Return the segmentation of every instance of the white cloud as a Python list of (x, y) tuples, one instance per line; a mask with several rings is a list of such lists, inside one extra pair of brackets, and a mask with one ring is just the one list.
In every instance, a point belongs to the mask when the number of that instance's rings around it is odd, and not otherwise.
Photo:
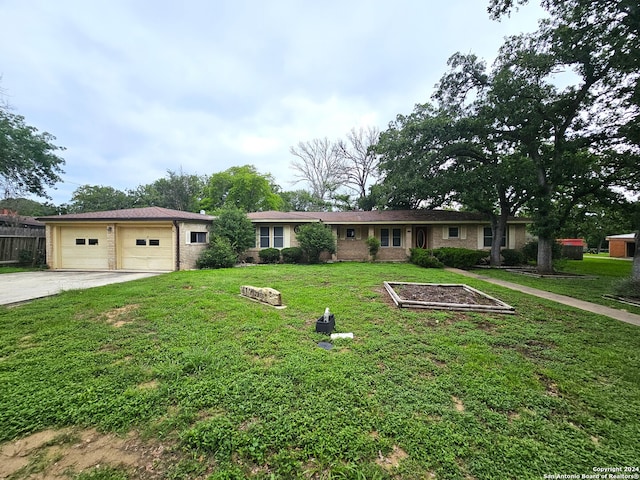
[(67, 202), (78, 184), (102, 184), (125, 190), (163, 177), (168, 169), (208, 175), (236, 165), (253, 164), (263, 173), (271, 172), (284, 189), (291, 186), (289, 147), (303, 141), (326, 137), (333, 139), (344, 136), (352, 127), (373, 125), (382, 129), (400, 113), (409, 113), (415, 104), (428, 101), (437, 80), (446, 71), (446, 59), (456, 51), (475, 52), (490, 60), (496, 53), (504, 35), (534, 28), (540, 9), (532, 5), (501, 23), (489, 21), (484, 0), (453, 0), (446, 2), (335, 0), (320, 2), (237, 0), (171, 2), (167, 1), (84, 0), (4, 0), (0, 5), (3, 28), (0, 32), (1, 86), (9, 95), (8, 99), (30, 124), (56, 135), (59, 144), (66, 146), (66, 183), (53, 193), (55, 203)]

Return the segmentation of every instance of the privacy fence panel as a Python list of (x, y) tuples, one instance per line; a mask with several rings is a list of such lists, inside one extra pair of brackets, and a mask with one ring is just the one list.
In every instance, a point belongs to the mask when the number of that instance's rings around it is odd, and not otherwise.
[(40, 230), (8, 227), (0, 227), (0, 264), (34, 263), (38, 258), (44, 258), (46, 245), (44, 231)]

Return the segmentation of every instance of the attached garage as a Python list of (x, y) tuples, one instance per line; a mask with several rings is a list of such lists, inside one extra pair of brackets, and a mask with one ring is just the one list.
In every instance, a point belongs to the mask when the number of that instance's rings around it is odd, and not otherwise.
[(174, 263), (173, 234), (173, 229), (169, 227), (120, 226), (117, 231), (118, 251), (118, 268), (125, 270), (173, 270)]
[(59, 231), (60, 241), (60, 251), (59, 260), (61, 268), (68, 269), (97, 270), (104, 270), (108, 269), (107, 255), (107, 235), (106, 228), (82, 225), (74, 226), (61, 227)]
[(211, 216), (156, 207), (132, 209), (41, 217), (46, 226), (47, 246), (47, 264), (52, 269), (92, 270), (169, 271), (195, 268), (195, 261), (208, 242), (208, 227), (213, 219)]

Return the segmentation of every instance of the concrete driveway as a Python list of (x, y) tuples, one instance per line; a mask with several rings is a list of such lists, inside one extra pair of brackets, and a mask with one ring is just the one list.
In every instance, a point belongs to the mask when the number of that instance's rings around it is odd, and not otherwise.
[(82, 272), (60, 271), (42, 271), (40, 272), (27, 272), (0, 274), (0, 305), (10, 305), (57, 294), (64, 290), (83, 289), (123, 282), (160, 275), (156, 272)]

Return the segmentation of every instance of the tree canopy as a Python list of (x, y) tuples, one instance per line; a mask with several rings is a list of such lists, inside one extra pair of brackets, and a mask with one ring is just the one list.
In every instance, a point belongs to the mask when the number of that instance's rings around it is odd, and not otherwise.
[[(415, 207), (437, 205), (452, 199), (470, 208), (502, 217), (514, 213), (524, 205), (531, 214), (539, 241), (538, 268), (544, 273), (552, 270), (551, 244), (575, 206), (585, 199), (612, 196), (616, 188), (637, 188), (638, 147), (636, 142), (638, 110), (636, 101), (638, 72), (628, 68), (629, 60), (611, 51), (624, 47), (610, 34), (619, 20), (612, 17), (609, 28), (598, 22), (584, 22), (578, 13), (585, 13), (585, 1), (545, 1), (554, 15), (550, 20), (541, 22), (537, 32), (507, 38), (492, 69), (472, 54), (454, 54), (449, 61), (450, 70), (442, 78), (434, 96), (437, 106), (421, 105), (408, 117), (400, 116), (382, 136), (378, 148), (383, 155), (380, 168), (384, 173), (383, 190), (391, 205)], [(505, 13), (510, 7), (510, 2), (496, 0), (491, 5)], [(557, 78), (560, 72), (572, 72), (560, 83)]]
[(149, 184), (140, 186), (129, 193), (135, 206), (156, 206), (183, 211), (196, 212), (201, 208), (200, 204), (201, 200), (204, 196), (206, 181), (203, 177), (192, 174), (185, 174), (181, 169), (179, 173), (169, 170), (166, 177), (157, 180)]
[(247, 212), (274, 210), (280, 210), (284, 203), (278, 194), (279, 188), (270, 174), (263, 175), (257, 172), (256, 168), (251, 165), (237, 167), (232, 167), (224, 171), (212, 175), (209, 179), (206, 197), (203, 201), (203, 206), (210, 211), (225, 207), (234, 207)]
[(65, 149), (54, 144), (55, 137), (47, 132), (40, 133), (36, 128), (27, 124), (24, 117), (10, 112), (9, 107), (0, 105), (0, 184), (3, 190), (3, 197), (17, 196), (25, 194), (32, 194), (40, 197), (49, 198), (45, 189), (52, 186), (61, 181), (62, 166), (66, 162), (56, 153)]
[(68, 213), (79, 213), (103, 211), (124, 209), (133, 207), (133, 203), (132, 199), (128, 193), (109, 186), (93, 185), (84, 185), (79, 187), (73, 192), (70, 204), (68, 206)]

